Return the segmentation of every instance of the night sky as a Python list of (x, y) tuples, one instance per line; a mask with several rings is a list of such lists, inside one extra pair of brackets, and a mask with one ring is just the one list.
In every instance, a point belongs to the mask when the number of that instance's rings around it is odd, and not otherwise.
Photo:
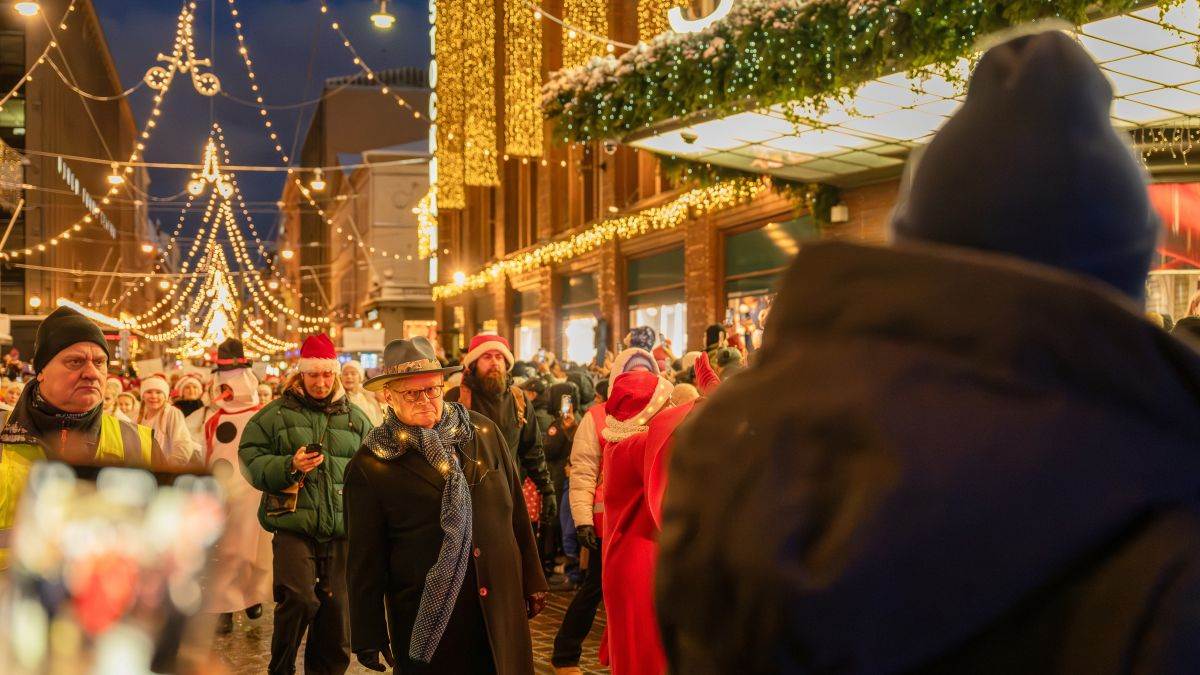
[[(331, 15), (337, 19), (366, 64), (376, 71), (401, 66), (427, 67), (429, 58), (428, 0), (393, 0), (387, 4), (398, 20), (390, 31), (378, 31), (368, 19), (379, 5), (371, 0), (329, 0), (331, 14), (321, 15), (318, 0), (239, 0), (236, 4), (258, 83), (267, 105), (293, 104), (318, 97), (325, 78), (360, 73), (329, 23)], [(212, 115), (224, 127), (233, 163), (244, 165), (278, 165), (282, 162), (265, 134), (258, 110), (219, 95), (210, 99), (196, 93), (188, 76), (176, 76), (145, 154), (148, 162), (199, 163)], [(180, 4), (174, 0), (93, 0), (124, 86), (128, 88), (141, 80), (159, 52), (170, 53)], [(212, 58), (224, 91), (245, 100), (255, 100), (238, 48), (228, 0), (198, 0), (195, 42), (198, 58)], [(281, 194), (283, 174), (244, 173), (238, 176), (261, 236), (273, 241), (277, 223), (275, 203)], [(289, 158), (297, 155), (315, 106), (269, 112)], [(156, 196), (171, 196), (183, 190), (188, 178), (186, 171), (153, 170), (149, 192)], [(145, 86), (130, 98), (139, 129), (143, 126), (151, 108), (153, 92)], [(178, 218), (179, 206), (152, 206), (151, 219), (160, 221), (164, 230), (172, 231)], [(215, 51), (210, 53), (211, 25), (215, 5)], [(397, 107), (397, 120), (408, 114)]]

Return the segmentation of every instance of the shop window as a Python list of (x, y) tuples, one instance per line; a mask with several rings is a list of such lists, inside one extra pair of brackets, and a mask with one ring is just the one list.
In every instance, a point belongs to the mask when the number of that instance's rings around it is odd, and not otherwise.
[(536, 290), (515, 293), (513, 303), (513, 312), (515, 327), (515, 355), (518, 360), (531, 360), (537, 356), (542, 347), (540, 308), (541, 293)]
[(476, 332), (495, 332), (496, 320), (494, 301), (494, 297), (489, 293), (475, 297), (475, 326)]
[(685, 257), (682, 247), (658, 254), (627, 261), (627, 299), (630, 327), (644, 326), (652, 328), (665, 340), (669, 339), (672, 351), (680, 356), (687, 350), (687, 309), (684, 284)]
[(597, 356), (596, 341), (596, 330), (598, 325), (599, 305), (595, 274), (588, 273), (566, 277), (562, 281), (562, 358), (582, 364), (594, 362)]
[(725, 321), (740, 337), (748, 350), (753, 351), (760, 346), (769, 311), (784, 271), (798, 252), (803, 242), (817, 238), (819, 233), (811, 215), (787, 221), (768, 223), (762, 227), (726, 237), (724, 249), (725, 293)]

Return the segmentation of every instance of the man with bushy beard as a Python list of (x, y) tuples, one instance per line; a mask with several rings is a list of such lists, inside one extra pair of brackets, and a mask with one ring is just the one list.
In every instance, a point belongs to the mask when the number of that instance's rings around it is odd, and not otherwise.
[(507, 448), (520, 468), (522, 482), (531, 481), (541, 495), (540, 522), (547, 522), (557, 516), (557, 505), (554, 488), (546, 461), (543, 446), (543, 432), (533, 411), (528, 405), (523, 391), (511, 384), (509, 372), (515, 362), (507, 340), (497, 335), (476, 335), (462, 361), (465, 371), (461, 385), (450, 389), (445, 396), (446, 401), (456, 402), (491, 419), (502, 433)]

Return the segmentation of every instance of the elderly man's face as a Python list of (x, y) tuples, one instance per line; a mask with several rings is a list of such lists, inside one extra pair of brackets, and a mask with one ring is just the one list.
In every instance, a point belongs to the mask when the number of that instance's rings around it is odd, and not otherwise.
[(345, 388), (349, 393), (356, 393), (362, 382), (362, 379), (358, 370), (351, 365), (342, 369), (342, 381)]
[(332, 393), (336, 379), (336, 373), (332, 370), (325, 370), (327, 371), (306, 372), (302, 374), (302, 380), (305, 390), (312, 398), (320, 400), (326, 398)]
[(42, 370), (37, 377), (41, 394), (52, 406), (69, 413), (81, 413), (89, 411), (103, 403), (105, 387), (108, 380), (107, 371), (108, 355), (100, 346), (90, 342), (80, 342), (63, 349)]
[(433, 428), (442, 417), (444, 406), (443, 394), (444, 388), (444, 375), (439, 373), (402, 378), (389, 383), (385, 389), (388, 405), (394, 410), (399, 421), (407, 425), (415, 427)]

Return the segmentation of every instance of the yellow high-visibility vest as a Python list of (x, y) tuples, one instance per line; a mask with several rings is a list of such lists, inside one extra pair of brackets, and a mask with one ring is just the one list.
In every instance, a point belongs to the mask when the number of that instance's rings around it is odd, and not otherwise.
[[(8, 568), (12, 529), (15, 523), (17, 510), (25, 486), (35, 463), (47, 460), (44, 451), (40, 446), (32, 444), (7, 444), (0, 445), (0, 571)], [(122, 421), (108, 414), (102, 414), (99, 440), (96, 450), (95, 459), (96, 465), (111, 466), (151, 467), (153, 439), (152, 430), (148, 427)]]

